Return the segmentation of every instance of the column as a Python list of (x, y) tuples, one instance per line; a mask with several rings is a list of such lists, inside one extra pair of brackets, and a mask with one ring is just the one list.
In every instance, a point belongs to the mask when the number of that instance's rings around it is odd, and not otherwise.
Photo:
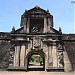
[(48, 25), (47, 30), (49, 33), (51, 25), (50, 18), (48, 18)]
[(52, 49), (50, 45), (49, 48), (48, 53), (49, 53), (48, 57), (49, 59), (48, 60), (49, 66), (52, 66)]
[(20, 58), (20, 66), (23, 67), (24, 67), (25, 57), (25, 46), (23, 44), (21, 47)]
[(14, 60), (14, 66), (19, 66), (19, 58), (20, 46), (16, 46), (15, 49)]
[(53, 62), (53, 67), (57, 67), (57, 51), (56, 46), (53, 46), (52, 52)]
[(27, 18), (24, 18), (24, 26), (23, 24), (24, 28), (24, 33), (26, 33), (26, 28), (27, 22)]
[(33, 38), (31, 43), (32, 45), (32, 49), (34, 49), (33, 40)]
[(41, 49), (43, 49), (43, 44), (42, 39), (40, 40), (41, 44)]
[(44, 33), (47, 32), (47, 24), (46, 17), (44, 17)]
[(30, 23), (30, 18), (28, 16), (27, 27), (27, 33), (29, 33), (29, 29)]

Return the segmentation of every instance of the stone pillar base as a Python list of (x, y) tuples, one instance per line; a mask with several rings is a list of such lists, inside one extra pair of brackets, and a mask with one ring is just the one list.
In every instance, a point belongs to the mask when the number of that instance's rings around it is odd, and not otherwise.
[(64, 72), (64, 68), (60, 68), (52, 67), (47, 67), (46, 70), (50, 72), (55, 72), (53, 71), (58, 72)]
[(7, 70), (10, 71), (26, 71), (28, 70), (24, 67), (16, 66), (10, 66), (12, 67), (8, 67)]

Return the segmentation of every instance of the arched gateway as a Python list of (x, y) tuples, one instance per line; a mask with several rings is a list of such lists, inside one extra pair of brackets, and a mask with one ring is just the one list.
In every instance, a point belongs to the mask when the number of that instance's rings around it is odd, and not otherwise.
[[(10, 33), (11, 37), (11, 45), (10, 52), (9, 65), (8, 70), (22, 70), (26, 71), (33, 70), (41, 70), (48, 71), (57, 70), (64, 71), (64, 67), (63, 52), (64, 50), (62, 38), (62, 32), (60, 27), (58, 32), (57, 30), (53, 28), (53, 16), (49, 13), (48, 9), (47, 11), (37, 6), (29, 10), (26, 10), (24, 13), (21, 17), (21, 28), (20, 28), (16, 30), (14, 29), (16, 28), (13, 28), (11, 34)], [(37, 69), (38, 68), (40, 69)]]
[(41, 50), (36, 50), (38, 51), (34, 50), (32, 51), (30, 51), (27, 55), (26, 60), (27, 58), (27, 71), (32, 71), (30, 70), (35, 71), (45, 71), (45, 60), (46, 56), (44, 52)]

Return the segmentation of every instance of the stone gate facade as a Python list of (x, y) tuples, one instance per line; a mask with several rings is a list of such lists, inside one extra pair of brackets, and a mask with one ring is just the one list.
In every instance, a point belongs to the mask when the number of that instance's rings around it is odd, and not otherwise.
[(9, 65), (7, 69), (10, 70), (23, 70), (28, 71), (28, 66), (30, 65), (28, 65), (30, 56), (34, 54), (37, 54), (43, 57), (43, 64), (44, 62), (43, 67), (44, 71), (70, 71), (72, 70), (72, 66), (70, 61), (69, 60), (65, 47), (65, 44), (67, 40), (65, 39), (64, 41), (63, 36), (64, 35), (66, 34), (62, 34), (62, 31), (60, 27), (59, 26), (59, 30), (54, 29), (53, 26), (54, 25), (53, 22), (53, 15), (50, 14), (48, 9), (47, 11), (37, 6), (35, 6), (35, 7), (29, 10), (25, 10), (24, 14), (21, 17), (21, 21), (20, 28), (16, 30), (15, 29), (13, 26), (11, 33), (9, 33), (9, 37), (10, 36), (8, 39), (4, 39), (8, 41), (6, 42), (10, 42), (9, 53)]

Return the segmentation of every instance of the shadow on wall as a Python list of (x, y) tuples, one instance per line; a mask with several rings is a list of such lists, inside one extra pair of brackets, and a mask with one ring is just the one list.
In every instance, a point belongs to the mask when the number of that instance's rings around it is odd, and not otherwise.
[(72, 67), (72, 70), (75, 70), (75, 42), (66, 42), (65, 45), (66, 51), (70, 62)]

